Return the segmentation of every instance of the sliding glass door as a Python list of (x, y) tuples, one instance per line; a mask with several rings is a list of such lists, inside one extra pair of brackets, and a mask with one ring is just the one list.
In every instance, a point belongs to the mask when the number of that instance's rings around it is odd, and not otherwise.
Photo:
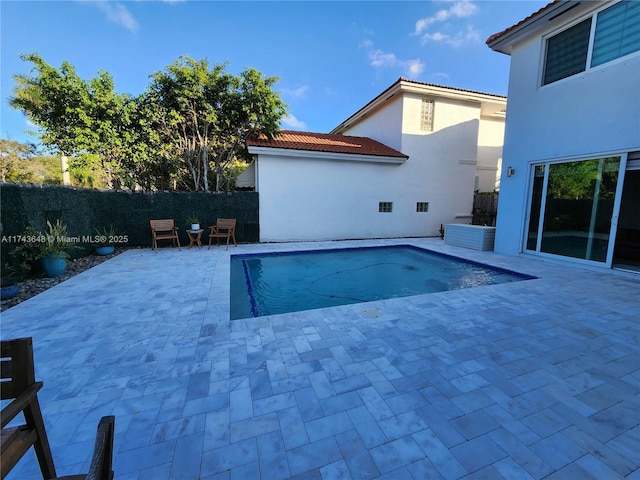
[(532, 165), (532, 183), (530, 193), (528, 225), (525, 249), (534, 252), (565, 256), (599, 262), (606, 262), (609, 249), (611, 222), (614, 211), (621, 157), (607, 157), (586, 160), (556, 163), (549, 162)]

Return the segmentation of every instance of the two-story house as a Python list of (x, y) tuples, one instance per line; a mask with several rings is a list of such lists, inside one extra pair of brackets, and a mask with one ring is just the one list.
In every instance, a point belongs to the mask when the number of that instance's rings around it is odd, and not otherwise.
[(613, 266), (640, 267), (640, 1), (620, 1), (584, 2), (561, 0), (548, 5), (517, 24), (491, 36), (486, 43), (494, 50), (511, 56), (503, 166), (495, 245), (495, 251), (515, 255), (522, 253), (553, 259), (609, 268)]
[(474, 190), (491, 191), (497, 189), (503, 137), (506, 97), (400, 79), (327, 134), (285, 131), (273, 141), (255, 140), (247, 142), (248, 151), (254, 156), (254, 185), (260, 196), (260, 240), (265, 241), (317, 240), (437, 236), (443, 223), (471, 223)]

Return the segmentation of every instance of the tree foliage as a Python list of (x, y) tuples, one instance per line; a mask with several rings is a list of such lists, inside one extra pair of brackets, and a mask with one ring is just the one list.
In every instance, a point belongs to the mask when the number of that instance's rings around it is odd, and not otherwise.
[(270, 137), (279, 131), (280, 121), (287, 111), (287, 107), (272, 87), (278, 81), (277, 77), (266, 77), (255, 69), (246, 69), (238, 77), (227, 73), (223, 64), (217, 64), (210, 68), (207, 59), (196, 60), (184, 55), (163, 71), (152, 74), (152, 82), (146, 94), (158, 113), (158, 130), (162, 133), (167, 151), (174, 158), (182, 159), (182, 165), (187, 169), (188, 177), (183, 176), (182, 181), (189, 184), (189, 189), (209, 191), (213, 183), (216, 191), (220, 189), (222, 176), (236, 158), (243, 155), (244, 142), (249, 136), (264, 134)]
[(552, 165), (549, 174), (549, 185), (548, 190), (550, 198), (559, 199), (593, 199), (597, 185), (599, 197), (604, 198), (614, 198), (616, 187), (619, 162), (619, 157), (608, 158), (562, 163)]
[[(22, 143), (8, 139), (0, 139), (0, 181), (5, 182), (48, 184), (62, 185), (62, 171), (60, 157), (45, 155), (38, 151), (36, 145), (29, 143)], [(102, 172), (94, 167), (75, 164), (68, 167), (72, 186), (96, 188), (106, 188), (107, 184)]]
[(251, 136), (261, 134), (271, 137), (279, 131), (280, 122), (287, 111), (287, 106), (273, 88), (279, 78), (267, 77), (257, 70), (248, 68), (236, 76), (227, 72), (224, 64), (210, 65), (207, 59), (195, 60), (187, 56), (180, 57), (164, 70), (151, 75), (151, 83), (142, 95), (135, 97), (115, 92), (113, 78), (106, 72), (100, 71), (95, 78), (85, 81), (77, 75), (73, 66), (66, 62), (58, 69), (47, 64), (36, 52), (20, 58), (33, 64), (31, 75), (16, 75), (11, 106), (22, 111), (40, 129), (37, 133), (44, 145), (54, 152), (69, 156), (76, 171), (91, 171), (96, 165), (104, 174), (108, 185), (114, 188), (175, 189), (210, 191), (228, 188), (230, 175), (237, 175), (237, 160), (246, 159), (245, 140)]
[(10, 105), (24, 112), (34, 124), (41, 128), (38, 133), (44, 146), (63, 155), (69, 156), (78, 168), (88, 168), (92, 162), (96, 162), (104, 173), (110, 186), (119, 187), (127, 177), (122, 168), (123, 159), (128, 155), (127, 146), (131, 139), (128, 130), (130, 122), (131, 100), (129, 96), (116, 94), (111, 76), (106, 72), (99, 72), (97, 77), (87, 81), (78, 76), (73, 66), (64, 61), (59, 70), (49, 65), (37, 53), (20, 56), (25, 61), (31, 62), (34, 66), (32, 71), (35, 75), (15, 75), (14, 96), (10, 98)]

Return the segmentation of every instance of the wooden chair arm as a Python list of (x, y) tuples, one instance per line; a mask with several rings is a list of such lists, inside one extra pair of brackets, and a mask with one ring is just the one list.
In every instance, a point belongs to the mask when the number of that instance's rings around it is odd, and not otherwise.
[(41, 382), (35, 382), (5, 407), (4, 407), (0, 413), (1, 421), (1, 428), (3, 428), (20, 413), (24, 410), (27, 405), (35, 398), (37, 398), (37, 393), (44, 384)]

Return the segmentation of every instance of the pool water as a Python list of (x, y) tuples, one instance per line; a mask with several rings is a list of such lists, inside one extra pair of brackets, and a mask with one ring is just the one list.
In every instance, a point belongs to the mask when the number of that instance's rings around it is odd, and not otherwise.
[(239, 255), (231, 255), (230, 316), (231, 320), (401, 297), (525, 280), (532, 277), (468, 261), (407, 245), (384, 247), (350, 248), (331, 250)]

